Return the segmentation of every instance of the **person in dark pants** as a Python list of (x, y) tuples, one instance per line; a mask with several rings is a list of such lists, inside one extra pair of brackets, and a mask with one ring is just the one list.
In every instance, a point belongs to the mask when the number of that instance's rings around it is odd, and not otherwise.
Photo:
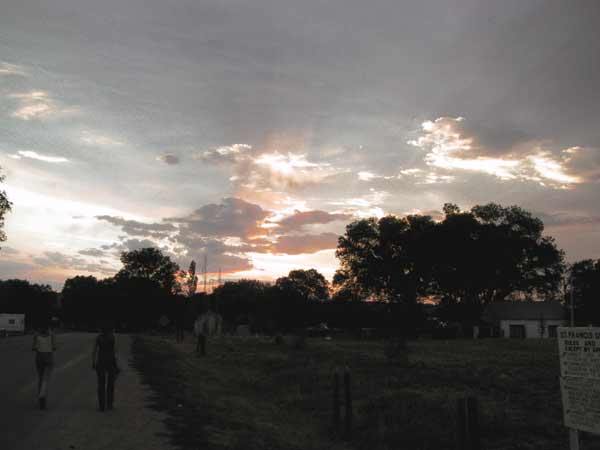
[(106, 408), (112, 411), (114, 400), (114, 386), (116, 378), (120, 371), (117, 363), (115, 338), (111, 325), (103, 325), (101, 333), (96, 337), (92, 358), (92, 368), (96, 371), (98, 380), (98, 386), (97, 390), (99, 410), (103, 412)]

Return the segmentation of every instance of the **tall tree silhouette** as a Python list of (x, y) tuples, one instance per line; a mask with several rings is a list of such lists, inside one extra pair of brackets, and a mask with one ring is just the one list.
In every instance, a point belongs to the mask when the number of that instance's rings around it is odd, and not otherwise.
[(151, 280), (155, 282), (167, 292), (172, 293), (180, 292), (181, 288), (176, 276), (179, 270), (179, 266), (157, 248), (149, 247), (122, 253), (120, 259), (123, 264), (123, 268), (117, 273), (116, 278), (143, 278)]
[[(11, 210), (12, 203), (8, 199), (5, 191), (0, 190), (0, 242), (6, 241), (6, 235), (3, 230), (4, 226), (4, 220), (5, 214)], [(0, 184), (4, 181), (5, 177), (0, 173)]]
[(189, 268), (185, 276), (185, 292), (184, 292), (187, 297), (192, 297), (195, 293), (197, 288), (198, 278), (196, 274), (196, 264), (193, 259), (190, 264)]

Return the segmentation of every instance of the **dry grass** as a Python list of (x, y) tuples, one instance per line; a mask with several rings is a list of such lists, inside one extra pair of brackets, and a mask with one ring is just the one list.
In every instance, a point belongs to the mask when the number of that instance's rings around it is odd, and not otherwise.
[[(309, 339), (306, 350), (294, 350), (287, 346), (276, 346), (270, 338), (222, 338), (210, 341), (208, 357), (196, 358), (191, 343), (176, 344), (171, 339), (140, 337), (134, 345), (136, 361), (146, 380), (156, 390), (155, 407), (170, 410), (173, 420), (170, 426), (174, 442), (184, 449), (345, 449), (454, 449), (455, 400), (466, 395), (475, 395), (479, 400), (484, 449), (567, 449), (566, 430), (563, 426), (560, 400), (558, 355), (555, 341), (473, 340), (436, 341), (421, 340), (408, 343), (407, 354), (392, 359), (384, 341), (331, 340)], [(331, 435), (333, 373), (336, 367), (350, 367), (354, 394), (355, 428), (352, 439), (346, 440)], [(585, 449), (600, 448), (597, 438), (584, 436)]]

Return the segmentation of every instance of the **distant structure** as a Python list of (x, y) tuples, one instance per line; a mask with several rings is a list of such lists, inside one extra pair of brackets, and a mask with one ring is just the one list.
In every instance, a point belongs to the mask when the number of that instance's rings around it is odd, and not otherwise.
[(485, 309), (479, 326), (474, 326), (474, 338), (483, 337), (528, 338), (557, 338), (557, 328), (566, 324), (565, 310), (562, 304), (556, 301), (517, 301), (515, 302), (501, 302), (489, 304)]
[(204, 293), (208, 293), (207, 283), (208, 259), (206, 254), (204, 255), (203, 270), (203, 275), (204, 287), (203, 291)]

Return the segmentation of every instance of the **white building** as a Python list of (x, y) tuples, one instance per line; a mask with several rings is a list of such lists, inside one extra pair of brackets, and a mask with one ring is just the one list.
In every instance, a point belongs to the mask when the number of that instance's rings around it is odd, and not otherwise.
[(25, 325), (25, 314), (0, 314), (0, 335), (14, 333), (24, 333)]
[(563, 305), (556, 301), (519, 301), (515, 302), (505, 302), (493, 303), (487, 306), (482, 317), (482, 325), (475, 328), (475, 337), (483, 335), (483, 328), (487, 327), (490, 332), (485, 334), (502, 337), (519, 338), (554, 338), (557, 334), (557, 327), (565, 325), (565, 311)]

